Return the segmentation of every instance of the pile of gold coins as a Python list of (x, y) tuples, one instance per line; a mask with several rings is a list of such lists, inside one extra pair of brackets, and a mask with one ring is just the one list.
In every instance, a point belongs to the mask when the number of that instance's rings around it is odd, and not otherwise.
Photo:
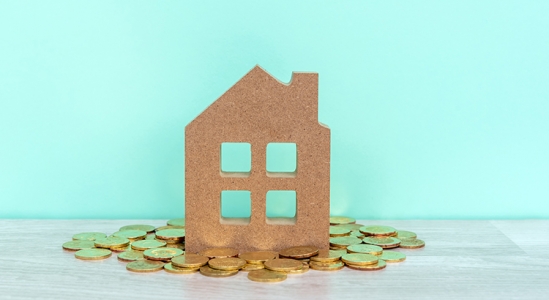
[(168, 221), (166, 226), (156, 228), (150, 225), (132, 225), (124, 226), (110, 236), (97, 232), (87, 232), (74, 235), (70, 241), (63, 244), (64, 250), (75, 251), (75, 257), (82, 260), (99, 260), (108, 258), (116, 251), (119, 261), (128, 262), (126, 269), (133, 272), (153, 272), (163, 270), (176, 274), (188, 274), (197, 272), (210, 277), (230, 277), (241, 271), (247, 272), (250, 280), (260, 282), (278, 282), (287, 279), (287, 275), (304, 273), (311, 269), (321, 271), (332, 271), (341, 270), (346, 266), (352, 269), (366, 271), (380, 270), (386, 267), (387, 263), (396, 263), (404, 261), (407, 257), (403, 253), (384, 249), (401, 248), (413, 249), (425, 247), (425, 242), (417, 238), (415, 233), (396, 229), (389, 226), (366, 226), (359, 224), (351, 217), (330, 217), (330, 249), (321, 249), (311, 246), (298, 246), (285, 249), (279, 252), (271, 251), (257, 251), (240, 253), (238, 249), (226, 248), (215, 248), (205, 249), (196, 254), (185, 253), (185, 219), (173, 219)]

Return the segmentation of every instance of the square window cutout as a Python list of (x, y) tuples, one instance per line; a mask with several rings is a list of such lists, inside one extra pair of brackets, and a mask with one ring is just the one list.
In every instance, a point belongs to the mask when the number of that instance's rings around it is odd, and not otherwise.
[(220, 208), (221, 216), (220, 214), (221, 224), (246, 225), (250, 223), (251, 213), (251, 192), (243, 190), (225, 190), (221, 192), (220, 202), (221, 210)]
[(225, 143), (221, 143), (220, 168), (223, 175), (230, 176), (249, 176), (251, 169), (251, 143), (237, 143), (227, 142)]
[(296, 192), (292, 190), (272, 190), (267, 192), (266, 197), (266, 210), (267, 222), (268, 224), (285, 225), (294, 225), (296, 220), (297, 201), (296, 196)]
[[(268, 175), (276, 177), (278, 176), (287, 177), (287, 176), (294, 177), (297, 170), (297, 147), (295, 143), (268, 143), (266, 151), (266, 168)], [(272, 174), (274, 173), (284, 173), (282, 174)]]

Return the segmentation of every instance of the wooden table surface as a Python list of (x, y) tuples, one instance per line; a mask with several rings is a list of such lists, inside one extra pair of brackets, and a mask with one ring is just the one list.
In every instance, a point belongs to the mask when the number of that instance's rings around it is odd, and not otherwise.
[(97, 231), (111, 234), (123, 225), (138, 224), (164, 225), (166, 220), (0, 220), (1, 244), (0, 267), (0, 299), (188, 299), (218, 298), (223, 299), (279, 299), (283, 298), (342, 299), (549, 299), (549, 220), (493, 221), (357, 221), (362, 224), (377, 224), (394, 226), (398, 229), (414, 231), (427, 243), (426, 248), (414, 250), (398, 249), (407, 255), (407, 260), (399, 264), (389, 264), (385, 270), (368, 272), (345, 269), (335, 272), (324, 272), (312, 270), (304, 274), (289, 275), (285, 282), (265, 284), (249, 281), (245, 272), (226, 278), (209, 278), (198, 273), (187, 275), (175, 275), (163, 271), (145, 274), (128, 272), (125, 268), (125, 263), (118, 261), (115, 256), (102, 261), (82, 261), (74, 258), (74, 254), (61, 248), (62, 243), (70, 240), (73, 234), (88, 231)]

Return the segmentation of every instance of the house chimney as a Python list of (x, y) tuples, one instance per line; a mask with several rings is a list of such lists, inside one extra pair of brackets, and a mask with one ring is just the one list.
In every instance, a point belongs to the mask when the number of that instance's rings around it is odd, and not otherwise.
[(299, 106), (311, 113), (317, 118), (318, 116), (318, 73), (294, 72), (292, 74), (292, 78), (290, 82), (290, 86), (294, 91), (296, 98), (299, 102)]

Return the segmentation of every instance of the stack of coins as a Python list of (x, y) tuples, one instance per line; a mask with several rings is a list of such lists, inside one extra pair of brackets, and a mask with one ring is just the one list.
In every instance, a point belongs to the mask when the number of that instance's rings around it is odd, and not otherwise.
[(388, 263), (402, 262), (407, 258), (404, 253), (385, 249), (398, 248), (413, 249), (425, 247), (425, 242), (417, 238), (416, 234), (410, 231), (398, 230), (389, 226), (355, 224), (357, 220), (347, 217), (330, 217), (330, 249), (319, 249), (313, 246), (297, 246), (277, 251), (257, 251), (240, 253), (239, 249), (227, 248), (214, 248), (204, 249), (197, 254), (185, 253), (185, 219), (173, 219), (168, 221), (167, 225), (156, 228), (153, 226), (140, 224), (124, 226), (110, 236), (99, 232), (87, 232), (73, 235), (73, 240), (63, 244), (63, 248), (74, 252), (76, 258), (83, 260), (97, 260), (110, 258), (113, 252), (118, 252), (117, 258), (123, 262), (127, 262), (126, 269), (133, 272), (153, 272), (163, 270), (175, 274), (188, 274), (197, 273), (211, 277), (227, 277), (235, 275), (241, 271), (247, 272), (250, 280), (260, 282), (277, 282), (286, 280), (289, 275), (306, 273), (311, 269), (319, 271), (336, 271), (347, 267), (354, 270), (369, 271), (384, 269)]

